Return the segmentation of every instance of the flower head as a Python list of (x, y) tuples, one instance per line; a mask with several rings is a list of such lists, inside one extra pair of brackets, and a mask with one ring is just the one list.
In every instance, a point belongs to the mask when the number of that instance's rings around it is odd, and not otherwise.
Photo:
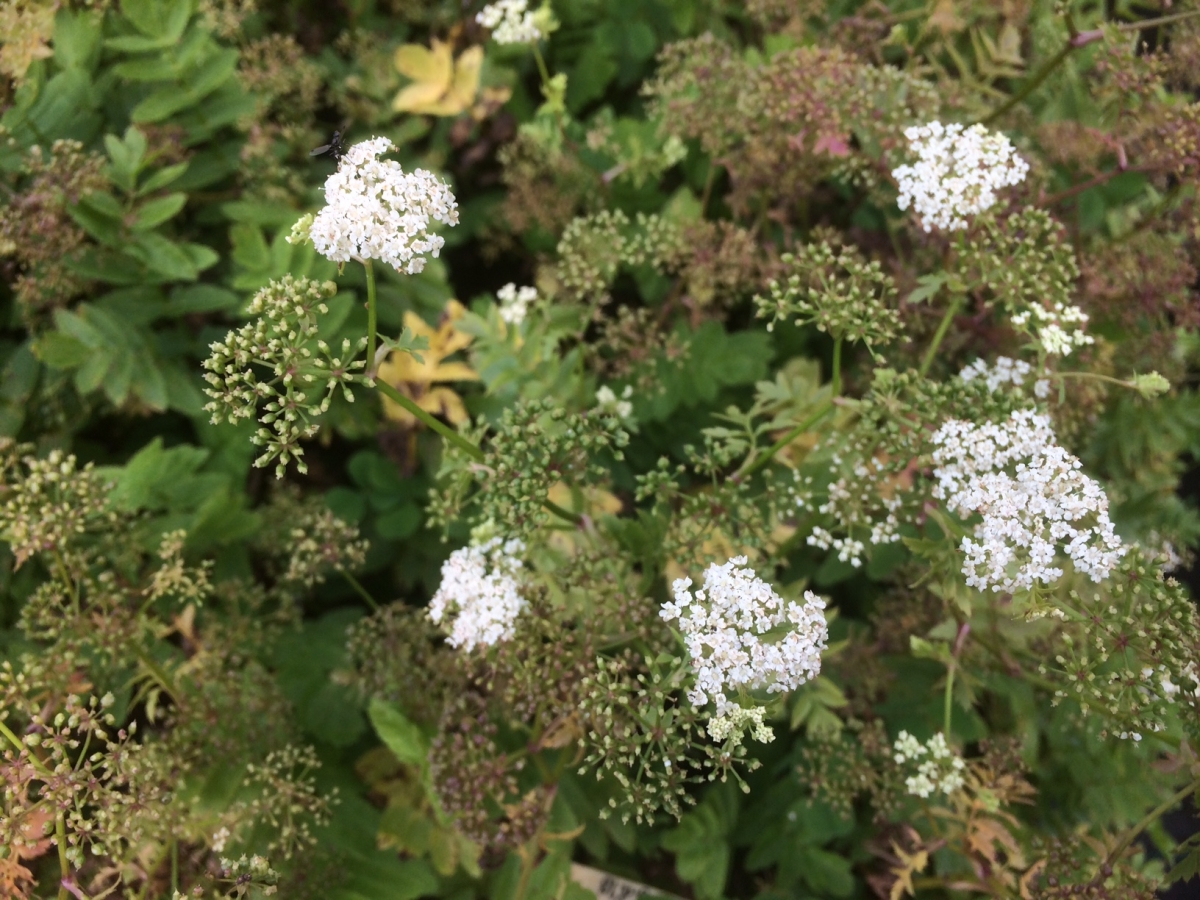
[(632, 385), (626, 386), (619, 398), (610, 386), (605, 385), (598, 388), (596, 394), (596, 404), (598, 409), (612, 414), (621, 419), (627, 419), (631, 417), (633, 410), (631, 399), (633, 391)]
[(536, 288), (531, 286), (518, 287), (513, 283), (508, 283), (495, 293), (500, 303), (499, 313), (502, 320), (511, 325), (517, 325), (524, 321), (531, 303), (537, 299), (538, 293)]
[(765, 688), (769, 693), (793, 690), (816, 676), (820, 670), (820, 656), (828, 637), (823, 600), (811, 592), (805, 592), (803, 605), (782, 599), (747, 566), (747, 559), (743, 556), (730, 559), (725, 565), (711, 565), (705, 572), (703, 589), (690, 592), (691, 580), (685, 577), (673, 583), (674, 601), (663, 604), (660, 614), (665, 621), (678, 620), (695, 674), (695, 687), (687, 693), (692, 704), (698, 708), (714, 702), (717, 717), (724, 717), (739, 706), (725, 695), (727, 691)]
[(442, 566), (442, 581), (429, 606), (429, 617), (437, 624), (454, 614), (447, 641), (453, 646), (471, 650), (480, 645), (489, 646), (513, 636), (515, 620), (526, 604), (515, 576), (524, 565), (518, 555), (526, 549), (524, 543), (518, 539), (504, 540), (499, 537), (493, 537), (480, 544), (456, 550)]
[(1056, 444), (1049, 417), (1030, 410), (1017, 410), (1005, 422), (976, 424), (953, 419), (943, 424), (933, 436), (936, 481), (933, 494), (960, 515), (981, 514), (982, 522), (961, 542), (965, 557), (962, 571), (969, 586), (1008, 592), (1031, 589), (1035, 583), (1051, 584), (1064, 574), (1054, 563), (1060, 549), (1073, 560), (1076, 570), (1098, 582), (1107, 577), (1126, 551), (1109, 518), (1107, 497), (1098, 483), (1080, 471), (1081, 461)]
[(377, 259), (412, 275), (424, 270), (425, 254), (437, 257), (445, 240), (429, 231), (432, 220), (452, 225), (459, 221), (456, 201), (448, 185), (426, 170), (419, 169), (406, 173), (399, 163), (377, 158), (394, 147), (389, 139), (380, 137), (356, 144), (347, 151), (325, 185), (326, 206), (317, 213), (308, 231), (317, 251), (334, 262)]
[(894, 745), (894, 760), (899, 765), (915, 762), (917, 766), (916, 774), (905, 779), (907, 792), (921, 798), (927, 798), (936, 790), (948, 796), (963, 787), (965, 780), (962, 774), (966, 767), (964, 760), (949, 747), (943, 734), (939, 732), (924, 745), (907, 731), (901, 731)]
[(903, 210), (912, 206), (924, 229), (960, 230), (967, 227), (967, 219), (990, 208), (996, 201), (996, 190), (1021, 183), (1030, 169), (1028, 164), (1018, 155), (1006, 136), (990, 133), (980, 124), (965, 129), (961, 124), (943, 125), (937, 121), (905, 129), (905, 135), (919, 159), (914, 165), (902, 165), (893, 171), (900, 190), (898, 205)]
[(498, 44), (515, 44), (532, 43), (540, 39), (542, 35), (533, 12), (528, 11), (528, 0), (499, 0), (487, 6), (477, 14), (476, 21), (484, 27), (492, 30), (492, 37)]

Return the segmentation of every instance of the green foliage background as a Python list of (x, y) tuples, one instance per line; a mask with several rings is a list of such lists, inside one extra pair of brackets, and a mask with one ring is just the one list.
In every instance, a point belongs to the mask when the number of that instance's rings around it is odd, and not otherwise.
[[(966, 121), (1018, 100), (1002, 127), (1052, 146), (1048, 123), (1075, 123), (1058, 154), (1041, 153), (1037, 181), (1066, 228), (1066, 247), (1095, 263), (1107, 246), (1147, 240), (1145, 255), (1113, 257), (1115, 268), (1195, 253), (1195, 160), (1158, 133), (1128, 135), (1131, 167), (1111, 178), (1123, 137), (1089, 157), (1078, 146), (1153, 107), (1193, 111), (1195, 85), (1176, 73), (1119, 109), (1120, 78), (1098, 79), (1110, 48), (1140, 37), (1189, 52), (1198, 39), (1192, 20), (1119, 32), (1116, 23), (1194, 11), (1194, 4), (925, 1), (730, 4), (719, 0), (552, 0), (559, 27), (542, 46), (549, 71), (567, 74), (561, 109), (546, 111), (535, 61), (524, 49), (487, 45), (480, 84), (512, 95), (473, 117), (394, 113), (391, 99), (407, 82), (391, 63), (397, 46), (448, 39), (458, 51), (486, 39), (460, 2), (159, 0), (48, 4), (23, 0), (3, 14), (6, 79), (0, 83), (0, 223), (0, 436), (41, 456), (60, 449), (96, 466), (129, 527), (115, 547), (151, 558), (166, 532), (185, 530), (188, 561), (211, 560), (213, 581), (271, 582), (289, 553), (290, 522), (271, 505), (272, 478), (253, 466), (252, 428), (210, 424), (201, 366), (211, 343), (242, 322), (250, 295), (284, 274), (339, 283), (320, 333), (332, 346), (366, 333), (365, 278), (285, 239), (300, 215), (320, 206), (330, 160), (308, 154), (337, 128), (354, 141), (386, 134), (406, 168), (421, 165), (450, 178), (463, 214), (442, 255), (417, 276), (379, 274), (380, 332), (399, 336), (412, 312), (434, 326), (452, 297), (470, 307), (460, 324), (483, 386), (459, 388), (472, 415), (493, 426), (521, 400), (587, 409), (600, 382), (631, 383), (635, 429), (621, 459), (604, 456), (609, 489), (626, 507), (610, 531), (624, 554), (646, 561), (654, 596), (667, 597), (665, 561), (655, 556), (683, 494), (658, 506), (633, 501), (643, 473), (689, 461), (688, 447), (763, 448), (828, 397), (833, 343), (815, 327), (754, 322), (750, 299), (764, 281), (744, 258), (726, 302), (684, 308), (668, 248), (599, 265), (601, 285), (567, 286), (555, 264), (568, 222), (613, 209), (625, 217), (597, 240), (624, 247), (645, 236), (643, 214), (684, 229), (704, 220), (734, 222), (748, 231), (763, 268), (778, 272), (778, 250), (833, 232), (879, 257), (897, 240), (923, 259), (937, 257), (915, 228), (906, 236), (885, 183), (832, 167), (817, 173), (801, 206), (747, 190), (728, 160), (762, 140), (753, 108), (682, 137), (682, 157), (671, 156), (646, 89), (668, 44), (710, 33), (740, 65), (757, 67), (799, 47), (838, 47), (880, 67), (909, 68)], [(648, 824), (598, 818), (615, 787), (577, 774), (565, 749), (541, 841), (490, 859), (431, 801), (430, 724), (384, 693), (368, 698), (351, 683), (347, 630), (370, 613), (354, 584), (330, 575), (225, 624), (264, 638), (211, 677), (283, 698), (279, 705), (231, 704), (210, 727), (255, 735), (274, 731), (317, 749), (316, 788), (340, 797), (308, 847), (288, 860), (272, 854), (284, 896), (410, 900), (417, 897), (584, 898), (566, 876), (573, 859), (692, 897), (865, 897), (890, 850), (904, 846), (903, 815), (877, 818), (861, 799), (842, 817), (798, 775), (816, 754), (851, 753), (825, 742), (868, 707), (890, 733), (931, 734), (941, 722), (948, 634), (935, 617), (913, 643), (872, 639), (887, 584), (956, 569), (920, 541), (881, 550), (861, 569), (796, 541), (783, 552), (789, 584), (806, 583), (834, 598), (833, 642), (863, 653), (790, 698), (744, 794), (733, 779), (702, 787), (681, 819)], [(1131, 391), (1070, 399), (1081, 411), (1068, 444), (1108, 489), (1121, 534), (1191, 546), (1200, 534), (1197, 510), (1176, 497), (1180, 476), (1200, 455), (1200, 395), (1194, 390), (1197, 286), (1184, 284), (1175, 307), (1153, 283), (1141, 317), (1096, 312), (1091, 330), (1105, 341), (1088, 364), (1107, 375), (1164, 370), (1176, 389), (1152, 403)], [(469, 536), (461, 521), (436, 529), (429, 498), (444, 452), (438, 435), (389, 423), (373, 396), (352, 404), (336, 397), (307, 453), (308, 473), (286, 478), (308, 502), (355, 526), (371, 546), (356, 576), (370, 596), (421, 608), (437, 587), (441, 562)], [(1109, 739), (1102, 723), (1050, 702), (1030, 666), (961, 679), (955, 732), (964, 743), (1011, 735), (1041, 794), (1018, 813), (1032, 852), (1075, 830), (1119, 834), (1179, 787), (1149, 765), (1169, 752)], [(182, 830), (165, 844), (132, 849), (121, 892), (167, 897), (184, 884), (212, 887), (211, 834)], [(0, 559), (0, 653), (13, 662), (44, 647), (21, 623), (49, 566)], [(192, 650), (179, 635), (150, 642), (152, 658), (110, 665), (117, 711), (153, 731), (149, 667), (184, 667)], [(675, 310), (631, 370), (585, 315), (607, 293), (628, 309)], [(500, 330), (490, 297), (501, 284), (535, 282), (576, 304), (548, 312), (544, 332), (516, 347)], [(917, 282), (917, 264), (895, 268), (911, 342), (887, 353), (894, 369), (916, 366), (941, 314), (920, 306), (942, 286)], [(192, 766), (174, 791), (198, 809), (222, 810), (246, 795), (239, 756)], [(85, 190), (37, 173), (57, 141), (74, 141), (96, 161)], [(936, 370), (945, 376), (1008, 336), (982, 323), (952, 332)], [(1024, 91), (1076, 26), (1066, 12), (1106, 38), (1080, 44), (1036, 90)], [(513, 148), (537, 131), (555, 149), (523, 175)], [(846, 362), (846, 385), (862, 396), (876, 360), (861, 348)], [(54, 853), (31, 857), (39, 897), (58, 891)], [(921, 97), (885, 97), (872, 97), (891, 115), (925, 108)], [(1176, 173), (1149, 166), (1155, 146), (1185, 159)], [(265, 853), (270, 826), (243, 834), (241, 851)], [(928, 589), (951, 604), (966, 590), (949, 576)], [(1165, 855), (1187, 856), (1158, 825), (1149, 838)], [(1171, 762), (1187, 767), (1186, 728), (1174, 729)], [(964, 896), (966, 890), (941, 883), (918, 896)], [(866, 128), (853, 135), (854, 154), (872, 154)], [(1162, 877), (1164, 866), (1138, 857), (1137, 872)], [(1117, 289), (1112, 308), (1140, 302)], [(517, 753), (521, 736), (499, 735)]]

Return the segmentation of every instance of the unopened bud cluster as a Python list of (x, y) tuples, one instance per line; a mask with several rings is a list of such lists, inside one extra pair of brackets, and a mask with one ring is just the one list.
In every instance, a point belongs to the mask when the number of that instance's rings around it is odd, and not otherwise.
[(215, 424), (225, 420), (234, 425), (241, 419), (257, 418), (261, 426), (251, 440), (263, 450), (254, 465), (262, 467), (277, 459), (277, 476), (281, 477), (289, 461), (296, 460), (301, 473), (307, 470), (300, 441), (315, 436), (320, 426), (313, 419), (327, 411), (339, 385), (347, 402), (355, 401), (350, 388), (365, 363), (354, 358), (366, 342), (361, 338), (357, 349), (345, 338), (337, 354), (319, 337), (319, 316), (329, 313), (325, 301), (336, 292), (336, 285), (287, 276), (272, 282), (256, 294), (247, 310), (255, 319), (210, 346), (211, 354), (203, 363), (210, 401), (205, 407)]

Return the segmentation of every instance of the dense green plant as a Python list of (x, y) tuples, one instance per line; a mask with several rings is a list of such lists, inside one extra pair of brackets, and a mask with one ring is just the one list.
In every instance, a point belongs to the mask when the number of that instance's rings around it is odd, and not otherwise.
[(692, 898), (926, 896), (1143, 898), (1197, 873), (1200, 843), (1172, 839), (1161, 818), (1200, 789), (1200, 640), (1192, 599), (1171, 573), (1189, 563), (1200, 519), (1178, 488), (1199, 455), (1197, 232), (1199, 5), (967, 0), (617, 0), (314, 3), (237, 0), (15, 1), (0, 11), (0, 303), (0, 587), (0, 896), (232, 896), (586, 898), (577, 862)]

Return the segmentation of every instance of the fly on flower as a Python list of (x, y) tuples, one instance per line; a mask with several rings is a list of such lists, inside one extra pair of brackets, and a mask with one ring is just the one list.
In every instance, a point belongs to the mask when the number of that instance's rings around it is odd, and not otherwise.
[(344, 152), (343, 140), (341, 131), (335, 131), (329, 143), (320, 146), (310, 151), (310, 157), (320, 156), (329, 153), (336, 163), (340, 160)]

